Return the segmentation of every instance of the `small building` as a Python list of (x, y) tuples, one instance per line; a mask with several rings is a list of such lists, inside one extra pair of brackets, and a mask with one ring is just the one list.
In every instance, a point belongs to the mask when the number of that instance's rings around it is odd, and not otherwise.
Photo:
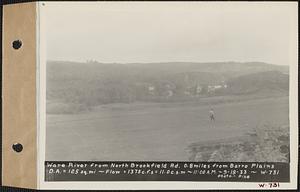
[(203, 87), (199, 85), (197, 85), (196, 88), (196, 94), (199, 95), (202, 91)]
[(151, 85), (149, 85), (148, 88), (148, 92), (150, 95), (154, 95), (155, 93), (155, 86)]
[(148, 91), (154, 91), (155, 89), (155, 87), (151, 85), (148, 87)]
[(208, 92), (211, 93), (219, 89), (223, 88), (223, 85), (209, 85), (208, 88)]

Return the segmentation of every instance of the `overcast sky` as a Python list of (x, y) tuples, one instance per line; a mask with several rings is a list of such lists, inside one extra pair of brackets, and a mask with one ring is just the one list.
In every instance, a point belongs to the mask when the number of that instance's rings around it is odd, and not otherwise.
[(92, 59), (102, 62), (128, 63), (133, 62), (157, 62), (180, 61), (208, 62), (221, 61), (258, 61), (283, 65), (288, 65), (290, 56), (296, 41), (296, 23), (297, 7), (296, 3), (208, 3), (201, 2), (187, 3), (155, 3), (151, 2), (141, 3), (95, 3), (55, 3), (47, 2), (41, 8), (41, 20), (46, 28), (46, 54), (48, 60), (61, 60), (84, 61)]

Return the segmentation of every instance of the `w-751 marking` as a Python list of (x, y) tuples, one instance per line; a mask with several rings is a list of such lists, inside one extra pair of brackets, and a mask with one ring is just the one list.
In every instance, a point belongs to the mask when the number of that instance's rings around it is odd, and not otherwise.
[(278, 183), (274, 182), (272, 183), (260, 183), (257, 185), (261, 188), (279, 188), (280, 186), (281, 185), (277, 182)]

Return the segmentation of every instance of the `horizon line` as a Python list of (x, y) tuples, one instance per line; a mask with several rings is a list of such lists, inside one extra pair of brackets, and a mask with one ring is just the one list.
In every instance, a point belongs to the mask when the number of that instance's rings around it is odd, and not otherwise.
[(65, 60), (56, 60), (48, 59), (50, 60), (46, 60), (46, 62), (65, 62), (82, 63), (91, 63), (108, 64), (120, 64), (124, 65), (129, 64), (151, 64), (168, 63), (197, 63), (201, 64), (218, 63), (255, 63), (259, 63), (271, 65), (282, 66), (288, 66), (290, 65), (286, 65), (270, 63), (262, 61), (209, 61), (205, 62), (195, 61), (174, 61), (150, 62), (101, 62), (93, 59), (84, 61)]

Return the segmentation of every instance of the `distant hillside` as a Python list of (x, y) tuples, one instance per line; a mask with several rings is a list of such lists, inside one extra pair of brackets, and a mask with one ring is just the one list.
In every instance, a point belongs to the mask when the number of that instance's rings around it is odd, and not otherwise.
[(94, 62), (85, 63), (69, 62), (49, 61), (47, 64), (47, 102), (54, 102), (71, 103), (82, 104), (88, 106), (92, 106), (109, 103), (144, 101), (158, 102), (179, 101), (219, 95), (246, 94), (252, 93), (254, 94), (264, 91), (271, 94), (284, 93), (288, 93), (288, 74), (289, 70), (288, 66), (280, 66), (257, 62), (247, 63), (228, 62), (208, 63), (173, 62), (165, 63), (156, 63), (106, 64)]
[(228, 88), (228, 92), (232, 93), (233, 94), (244, 94), (248, 93), (265, 92), (267, 91), (272, 92), (281, 92), (288, 93), (289, 87), (289, 75), (278, 71), (269, 71), (265, 72), (262, 72), (245, 75), (234, 78), (232, 78), (227, 80)]
[(49, 70), (59, 71), (65, 74), (75, 76), (80, 74), (85, 73), (89, 75), (99, 75), (107, 72), (112, 73), (123, 73), (133, 75), (137, 75), (141, 73), (144, 75), (152, 76), (156, 77), (155, 74), (172, 74), (190, 72), (201, 72), (214, 73), (221, 74), (229, 76), (236, 76), (258, 72), (269, 71), (279, 71), (285, 73), (289, 72), (288, 66), (284, 66), (274, 65), (258, 62), (249, 62), (245, 63), (233, 62), (200, 63), (182, 62), (155, 63), (137, 63), (119, 64), (113, 63), (107, 64), (95, 62), (85, 63), (74, 62), (54, 61), (49, 61), (47, 66)]
[(288, 74), (289, 69), (288, 66), (282, 66), (269, 64), (261, 62), (244, 62), (246, 63), (238, 62), (215, 62), (207, 63), (185, 62), (168, 62), (166, 63), (153, 63), (135, 64), (137, 63), (129, 64), (125, 64), (133, 67), (144, 68), (151, 70), (156, 70), (173, 73), (188, 72), (192, 71), (195, 72), (202, 72), (219, 73), (223, 73), (227, 74), (228, 73), (234, 75), (233, 73), (238, 73), (238, 75), (247, 74), (258, 72), (267, 71), (280, 71)]

